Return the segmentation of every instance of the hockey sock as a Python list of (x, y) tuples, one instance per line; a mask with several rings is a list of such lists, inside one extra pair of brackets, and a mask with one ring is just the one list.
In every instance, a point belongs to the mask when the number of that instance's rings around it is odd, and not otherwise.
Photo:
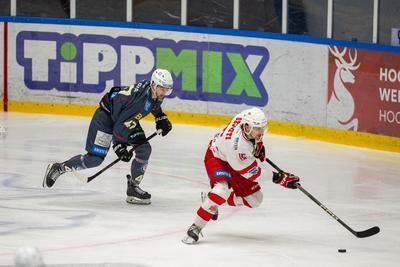
[(103, 162), (104, 158), (90, 154), (86, 154), (84, 155), (77, 155), (73, 157), (67, 161), (63, 163), (65, 169), (68, 171), (68, 169), (81, 170), (81, 169), (92, 168), (98, 166)]
[(212, 217), (212, 214), (211, 214), (207, 212), (203, 209), (200, 207), (197, 212), (197, 215), (195, 219), (194, 224), (196, 224), (199, 228), (203, 229)]
[(148, 160), (143, 160), (136, 158), (132, 161), (131, 170), (132, 182), (138, 185), (140, 184), (142, 180), (148, 164)]

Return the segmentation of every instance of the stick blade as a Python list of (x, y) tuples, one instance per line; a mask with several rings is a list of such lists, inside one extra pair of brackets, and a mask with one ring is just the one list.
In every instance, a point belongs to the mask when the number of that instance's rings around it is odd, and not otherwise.
[(363, 238), (371, 236), (376, 234), (380, 232), (380, 228), (376, 226), (374, 227), (373, 227), (364, 231), (358, 232), (356, 232), (356, 236), (359, 238)]

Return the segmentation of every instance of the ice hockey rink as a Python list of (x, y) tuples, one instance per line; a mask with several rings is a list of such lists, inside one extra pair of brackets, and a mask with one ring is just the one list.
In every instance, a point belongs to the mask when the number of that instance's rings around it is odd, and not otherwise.
[[(47, 164), (54, 161), (63, 161), (83, 151), (90, 118), (16, 113), (0, 113), (0, 122), (8, 132), (0, 135), (0, 266), (12, 265), (15, 252), (18, 248), (27, 246), (39, 248), (46, 265), (79, 266), (322, 266), (400, 266), (400, 154), (333, 144), (299, 138), (267, 134), (264, 139), (268, 157), (284, 170), (300, 176), (302, 185), (353, 229), (359, 231), (379, 225), (381, 233), (361, 240), (355, 237), (299, 190), (288, 190), (271, 182), (272, 168), (266, 165), (260, 182), (264, 196), (264, 203), (257, 209), (224, 207), (220, 208), (220, 219), (206, 226), (199, 244), (190, 246), (182, 243), (181, 239), (190, 225), (201, 202), (200, 193), (209, 189), (208, 180), (203, 164), (203, 156), (209, 140), (219, 128), (174, 124), (171, 133), (165, 137), (156, 137), (151, 140), (153, 151), (142, 188), (152, 193), (152, 204), (148, 206), (129, 205), (125, 202), (126, 176), (130, 168), (128, 163), (119, 163), (88, 184), (83, 183), (81, 179), (95, 173), (99, 168), (61, 176), (53, 188), (44, 190), (41, 186)], [(147, 134), (154, 132), (154, 122), (142, 122)], [(111, 151), (101, 167), (117, 158)], [(346, 249), (347, 253), (338, 253), (338, 249)]]

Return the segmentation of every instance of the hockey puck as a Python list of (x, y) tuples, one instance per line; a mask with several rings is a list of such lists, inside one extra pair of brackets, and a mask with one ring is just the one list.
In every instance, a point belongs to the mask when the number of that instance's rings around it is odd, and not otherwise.
[(341, 253), (346, 253), (346, 249), (338, 249), (338, 252)]

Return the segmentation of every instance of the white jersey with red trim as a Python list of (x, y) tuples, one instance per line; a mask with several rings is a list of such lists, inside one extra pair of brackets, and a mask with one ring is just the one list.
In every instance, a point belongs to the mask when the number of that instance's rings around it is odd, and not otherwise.
[(258, 166), (257, 161), (253, 154), (254, 146), (253, 142), (247, 139), (240, 125), (241, 125), (243, 118), (242, 113), (241, 113), (234, 117), (227, 127), (223, 129), (223, 131), (215, 135), (211, 143), (210, 148), (214, 156), (226, 162), (237, 172), (247, 179), (254, 181), (260, 176), (261, 170)]

